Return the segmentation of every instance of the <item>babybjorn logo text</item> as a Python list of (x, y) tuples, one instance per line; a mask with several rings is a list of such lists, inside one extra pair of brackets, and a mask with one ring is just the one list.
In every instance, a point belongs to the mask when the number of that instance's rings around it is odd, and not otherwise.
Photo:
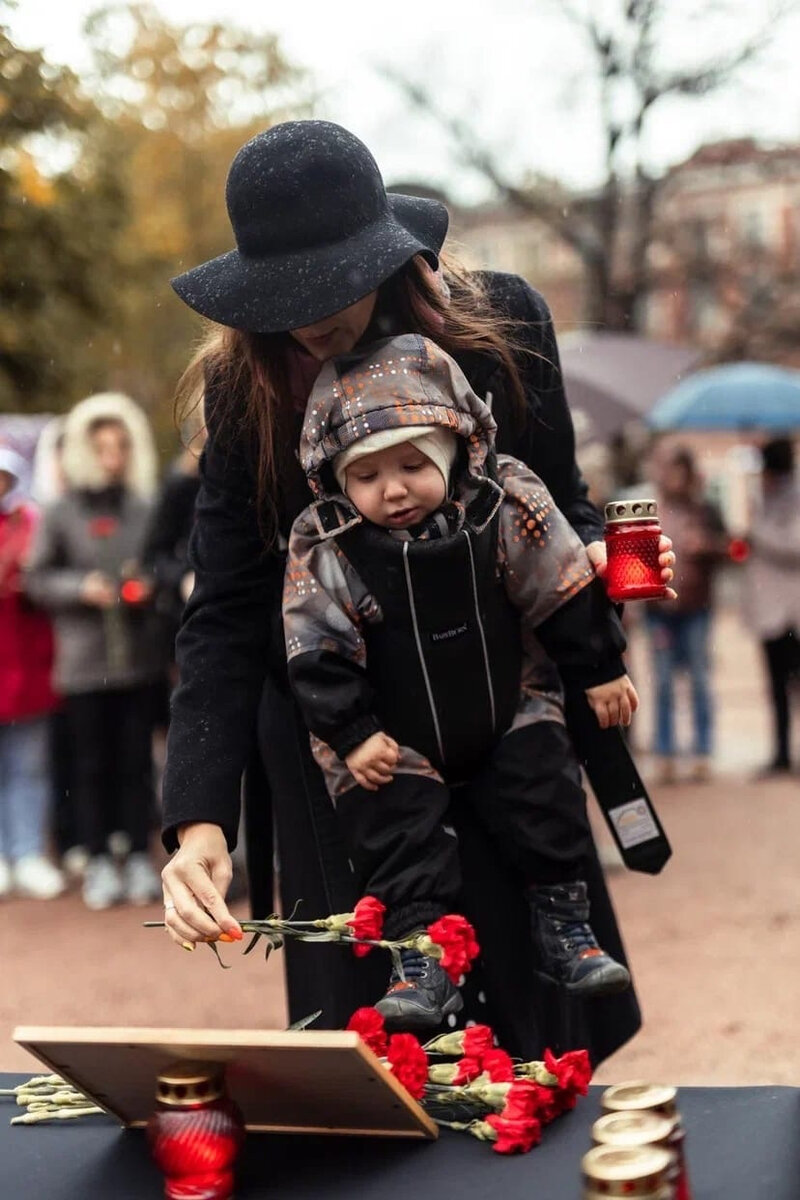
[(469, 625), (466, 622), (458, 626), (441, 632), (434, 632), (430, 634), (431, 641), (435, 643), (444, 641), (448, 641), (466, 634)]

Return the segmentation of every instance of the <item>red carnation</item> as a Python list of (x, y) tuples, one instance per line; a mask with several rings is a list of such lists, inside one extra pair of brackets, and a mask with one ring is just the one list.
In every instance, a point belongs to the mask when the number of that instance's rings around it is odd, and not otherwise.
[(558, 1110), (557, 1115), (560, 1115), (575, 1108), (577, 1103), (577, 1093), (573, 1091), (565, 1089), (566, 1090), (559, 1090), (554, 1092), (554, 1104)]
[(588, 1052), (584, 1049), (565, 1052), (560, 1058), (556, 1058), (548, 1048), (544, 1056), (545, 1069), (556, 1078), (558, 1088), (572, 1094), (586, 1095), (592, 1075), (592, 1070)]
[(389, 1039), (386, 1055), (392, 1071), (398, 1080), (415, 1099), (421, 1099), (428, 1079), (428, 1060), (424, 1050), (418, 1040), (410, 1033), (393, 1034)]
[(357, 1032), (361, 1038), (373, 1053), (380, 1057), (386, 1054), (388, 1040), (383, 1017), (374, 1007), (361, 1007), (353, 1013), (346, 1027), (348, 1031)]
[(541, 1140), (541, 1123), (537, 1114), (537, 1105), (539, 1088), (532, 1080), (523, 1078), (514, 1081), (508, 1093), (504, 1107), (500, 1114), (490, 1114), (485, 1122), (495, 1129), (498, 1135), (493, 1147), (496, 1152), (505, 1154), (519, 1152), (524, 1153), (528, 1151)]
[(489, 1076), (491, 1082), (512, 1082), (514, 1078), (513, 1060), (503, 1049), (492, 1049), (484, 1054), (482, 1061), (482, 1068)]
[(427, 932), (432, 941), (442, 947), (443, 953), (441, 965), (456, 986), (461, 976), (470, 970), (472, 961), (476, 958), (480, 950), (472, 925), (462, 915), (450, 914), (442, 917), (428, 927)]
[(467, 1057), (482, 1060), (485, 1054), (494, 1047), (494, 1036), (490, 1026), (478, 1024), (466, 1028), (463, 1040), (463, 1054)]
[(537, 1115), (538, 1086), (530, 1079), (522, 1078), (514, 1081), (508, 1092), (501, 1116), (512, 1119), (528, 1119)]
[(500, 1154), (526, 1153), (541, 1141), (541, 1125), (536, 1117), (521, 1118), (507, 1117), (503, 1114), (491, 1114), (484, 1119), (497, 1133), (497, 1138), (493, 1145), (493, 1150)]
[(456, 1065), (456, 1073), (452, 1081), (453, 1085), (457, 1086), (467, 1084), (475, 1080), (482, 1072), (482, 1064), (479, 1059), (465, 1056)]
[[(537, 1085), (535, 1108), (536, 1114), (543, 1126), (550, 1123), (566, 1110), (562, 1098), (569, 1093), (558, 1093), (553, 1088)], [(572, 1107), (575, 1102), (575, 1098), (572, 1094)]]
[[(366, 896), (359, 900), (355, 907), (352, 919), (345, 923), (353, 929), (355, 937), (361, 941), (378, 941), (382, 939), (383, 925), (383, 917), (386, 909), (382, 902), (371, 896)], [(372, 947), (365, 944), (354, 944), (353, 949), (357, 956), (362, 957), (369, 953)]]

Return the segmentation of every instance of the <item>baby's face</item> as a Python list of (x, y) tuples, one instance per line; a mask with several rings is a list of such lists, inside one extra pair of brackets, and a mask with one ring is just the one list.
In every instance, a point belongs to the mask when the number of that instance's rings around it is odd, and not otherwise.
[(366, 519), (382, 527), (402, 529), (416, 525), (443, 503), (446, 493), (444, 478), (432, 461), (409, 441), (374, 452), (354, 461), (346, 470), (346, 493), (351, 502)]

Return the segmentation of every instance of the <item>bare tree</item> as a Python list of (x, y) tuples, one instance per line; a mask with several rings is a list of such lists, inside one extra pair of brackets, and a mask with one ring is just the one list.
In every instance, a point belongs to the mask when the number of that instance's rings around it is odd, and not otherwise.
[[(800, 181), (800, 150), (796, 147), (766, 147), (749, 137), (706, 145), (664, 179), (653, 229), (653, 242), (659, 253), (652, 255), (648, 284), (651, 297), (681, 297), (671, 314), (676, 334), (703, 345), (711, 362), (750, 359), (800, 364), (800, 273), (797, 266), (797, 229), (789, 197)], [(723, 189), (729, 168), (737, 182), (738, 199), (729, 203)], [(767, 208), (740, 208), (741, 196), (767, 197)], [(712, 210), (708, 208), (709, 187), (718, 191)]]
[[(615, 0), (615, 5), (598, 5), (595, 0), (553, 0), (559, 12), (566, 16), (591, 53), (599, 99), (598, 113), (604, 152), (604, 179), (593, 196), (575, 198), (550, 181), (526, 185), (512, 179), (502, 167), (492, 147), (480, 141), (468, 119), (445, 111), (437, 104), (427, 83), (417, 82), (388, 67), (384, 71), (415, 107), (429, 114), (445, 128), (463, 162), (483, 175), (503, 198), (546, 225), (578, 254), (584, 266), (586, 285), (585, 320), (610, 329), (633, 329), (640, 317), (641, 301), (647, 291), (648, 255), (660, 178), (647, 168), (647, 125), (652, 112), (668, 98), (704, 98), (730, 83), (741, 69), (762, 54), (786, 13), (795, 7), (791, 0), (772, 0), (758, 31), (732, 49), (690, 66), (668, 66), (662, 60), (662, 28), (670, 0)], [(718, 15), (725, 6), (717, 0), (706, 0), (694, 13), (695, 23)]]

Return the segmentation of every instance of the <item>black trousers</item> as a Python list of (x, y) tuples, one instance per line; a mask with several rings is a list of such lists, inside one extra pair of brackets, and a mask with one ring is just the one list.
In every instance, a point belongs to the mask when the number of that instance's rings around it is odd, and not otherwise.
[(49, 733), (51, 769), (54, 798), (53, 813), (53, 836), (56, 850), (59, 857), (79, 842), (76, 821), (74, 799), (71, 784), (71, 743), (68, 719), (63, 707), (52, 713), (49, 719)]
[(800, 676), (800, 639), (796, 630), (788, 630), (776, 639), (767, 640), (762, 643), (769, 677), (773, 712), (774, 736), (774, 759), (775, 765), (786, 767), (790, 766), (790, 750), (789, 735), (790, 723), (789, 700), (789, 686), (792, 679)]
[(147, 849), (153, 822), (154, 802), (152, 748), (152, 689), (146, 685), (124, 689), (112, 689), (67, 696), (65, 703), (66, 722), (71, 742), (71, 785), (78, 839), (92, 856), (105, 853), (108, 834), (118, 829), (130, 837), (132, 851), (141, 852)]
[(572, 881), (583, 876), (592, 843), (580, 773), (566, 728), (554, 722), (539, 722), (504, 736), (481, 771), (467, 784), (451, 789), (425, 776), (400, 774), (373, 793), (356, 786), (337, 799), (337, 812), (361, 894), (374, 895), (387, 906), (386, 936), (402, 936), (416, 926), (426, 924), (456, 906), (462, 885), (458, 844), (448, 821), (457, 826), (459, 810), (467, 805), (504, 860), (526, 886)]

